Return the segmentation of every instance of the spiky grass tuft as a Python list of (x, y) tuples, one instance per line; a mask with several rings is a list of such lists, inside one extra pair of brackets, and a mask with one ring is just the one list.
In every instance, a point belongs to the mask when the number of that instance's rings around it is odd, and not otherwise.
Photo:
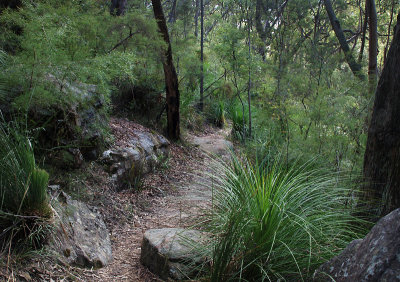
[(213, 210), (208, 216), (208, 229), (214, 239), (211, 244), (205, 248), (206, 252), (205, 256), (210, 258), (211, 270), (210, 281), (238, 280), (249, 281), (276, 281), (281, 279), (308, 280), (317, 266), (334, 255), (353, 239), (364, 235), (364, 230), (359, 227), (359, 220), (351, 215), (351, 207), (348, 201), (352, 194), (350, 189), (338, 185), (338, 176), (313, 166), (313, 161), (299, 166), (295, 164), (290, 168), (281, 165), (278, 160), (273, 163), (261, 162), (252, 165), (247, 161), (242, 161), (233, 155), (232, 165), (216, 163), (216, 172), (212, 176), (216, 184), (213, 190)]
[(0, 225), (1, 229), (0, 238), (1, 245), (9, 250), (11, 245), (15, 246), (18, 245), (24, 248), (29, 245), (35, 248), (40, 247), (40, 242), (43, 242), (44, 230), (45, 219), (52, 215), (47, 196), (47, 189), (49, 176), (47, 172), (37, 167), (35, 161), (34, 153), (29, 140), (16, 125), (8, 125), (3, 120), (0, 124)]

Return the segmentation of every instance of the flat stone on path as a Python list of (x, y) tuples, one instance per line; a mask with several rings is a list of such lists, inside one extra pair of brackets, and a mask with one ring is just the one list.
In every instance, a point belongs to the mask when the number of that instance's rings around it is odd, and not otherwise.
[(171, 278), (177, 280), (192, 278), (197, 274), (195, 266), (200, 264), (204, 261), (200, 256), (196, 255), (194, 244), (203, 240), (207, 237), (202, 232), (195, 230), (187, 230), (180, 228), (165, 228), (161, 229), (150, 229), (145, 232), (142, 243), (140, 261), (154, 273), (158, 275), (163, 279)]
[(190, 136), (191, 142), (195, 145), (199, 146), (203, 151), (207, 153), (216, 155), (221, 157), (226, 155), (229, 154), (229, 151), (233, 146), (231, 142), (226, 140), (222, 138), (216, 138), (213, 136)]

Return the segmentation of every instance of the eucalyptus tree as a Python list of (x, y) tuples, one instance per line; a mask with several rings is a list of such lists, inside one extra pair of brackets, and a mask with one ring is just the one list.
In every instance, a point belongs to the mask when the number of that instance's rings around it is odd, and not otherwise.
[(381, 74), (375, 95), (375, 99), (371, 121), (368, 131), (368, 138), (365, 153), (363, 174), (367, 182), (364, 186), (365, 194), (364, 198), (368, 203), (371, 210), (374, 214), (380, 217), (385, 215), (395, 209), (400, 207), (400, 123), (398, 123), (400, 110), (400, 73), (398, 69), (400, 65), (400, 12), (397, 18), (397, 24), (394, 29), (394, 35), (392, 43), (388, 53), (386, 63)]
[(368, 24), (369, 26), (369, 46), (368, 69), (369, 93), (368, 97), (371, 97), (375, 91), (377, 78), (377, 55), (378, 45), (377, 22), (377, 15), (375, 3), (375, 0), (366, 0), (366, 6), (369, 16)]
[(201, 29), (200, 48), (201, 48), (200, 53), (201, 68), (200, 75), (200, 98), (199, 107), (200, 111), (203, 111), (204, 97), (204, 5), (203, 0), (200, 0), (200, 15)]
[(167, 49), (164, 55), (163, 60), (163, 66), (165, 78), (166, 92), (166, 98), (168, 135), (171, 139), (178, 140), (180, 137), (180, 117), (179, 113), (180, 99), (179, 86), (177, 74), (173, 63), (172, 56), (172, 50), (167, 26), (165, 18), (160, 0), (152, 0), (153, 12), (159, 28), (161, 34), (164, 40), (167, 45)]
[(343, 51), (344, 52), (345, 58), (350, 68), (355, 76), (361, 79), (365, 79), (361, 71), (361, 66), (355, 59), (350, 48), (342, 28), (333, 8), (332, 4), (330, 0), (324, 0), (325, 7), (331, 23), (333, 29)]

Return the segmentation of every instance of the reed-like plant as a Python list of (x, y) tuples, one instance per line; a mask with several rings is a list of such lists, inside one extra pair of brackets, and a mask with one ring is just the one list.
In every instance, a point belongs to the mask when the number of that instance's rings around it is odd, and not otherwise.
[(226, 121), (225, 116), (225, 105), (224, 101), (220, 100), (221, 101), (216, 100), (218, 101), (211, 101), (209, 106), (207, 108), (207, 113), (206, 113), (208, 120), (216, 126), (222, 128), (224, 127)]
[(0, 245), (9, 245), (15, 239), (25, 244), (27, 238), (31, 242), (35, 242), (34, 247), (38, 247), (38, 243), (41, 239), (36, 238), (36, 235), (43, 237), (42, 232), (36, 232), (42, 230), (44, 219), (50, 217), (52, 213), (48, 202), (47, 189), (49, 176), (47, 172), (37, 167), (35, 161), (34, 153), (30, 142), (26, 135), (22, 134), (16, 125), (11, 126), (2, 121), (0, 124), (0, 227), (2, 231), (0, 235)]
[(353, 239), (365, 234), (358, 223), (359, 219), (351, 216), (352, 206), (349, 201), (353, 192), (348, 188), (341, 186), (336, 175), (314, 166), (312, 162), (301, 165), (293, 164), (291, 168), (281, 165), (279, 161), (250, 163), (233, 156), (232, 164), (216, 163), (216, 172), (212, 175), (215, 185), (213, 191), (213, 208), (206, 221), (208, 229), (212, 236), (211, 244), (205, 247), (205, 257), (209, 257), (211, 266), (210, 281), (240, 280), (247, 281), (308, 280), (316, 267), (337, 253)]

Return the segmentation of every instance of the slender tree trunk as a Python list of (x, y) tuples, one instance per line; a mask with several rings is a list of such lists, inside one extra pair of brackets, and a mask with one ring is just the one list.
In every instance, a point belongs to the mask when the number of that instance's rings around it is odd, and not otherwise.
[(356, 62), (345, 37), (339, 21), (336, 16), (334, 11), (330, 0), (324, 0), (325, 5), (327, 13), (333, 29), (343, 51), (345, 55), (345, 58), (350, 68), (355, 76), (361, 79), (365, 79), (361, 72), (361, 65)]
[(392, 28), (392, 24), (394, 12), (395, 3), (394, 1), (396, 0), (392, 0), (392, 4), (390, 18), (387, 35), (387, 39), (386, 44), (384, 50), (384, 65), (386, 62), (387, 52), (389, 44), (390, 39), (390, 35)]
[[(366, 35), (368, 22), (369, 13), (368, 10), (368, 1), (370, 0), (366, 0), (365, 3), (365, 10), (363, 26), (362, 33), (361, 45), (358, 60), (358, 64), (360, 64), (361, 66), (364, 51)], [(360, 9), (362, 9), (361, 6)]]
[(388, 53), (387, 60), (382, 72), (375, 95), (375, 99), (371, 121), (368, 131), (368, 136), (364, 160), (364, 176), (367, 182), (363, 187), (365, 191), (364, 200), (366, 200), (373, 213), (379, 216), (383, 216), (395, 209), (400, 207), (400, 125), (399, 121), (400, 117), (400, 73), (399, 69), (400, 63), (400, 13), (399, 13), (392, 43)]
[(261, 40), (261, 45), (259, 48), (260, 55), (262, 56), (263, 60), (264, 62), (265, 60), (265, 55), (266, 41), (267, 35), (265, 30), (264, 29), (262, 21), (262, 11), (263, 9), (262, 0), (257, 0), (256, 3), (255, 20), (255, 24), (256, 30)]
[(176, 20), (176, 10), (177, 0), (173, 0), (171, 10), (168, 16), (168, 22), (170, 23), (174, 23)]
[(252, 125), (251, 106), (251, 36), (250, 38), (251, 26), (250, 22), (249, 11), (250, 7), (247, 7), (247, 14), (248, 34), (248, 64), (249, 62), (248, 69), (248, 100), (249, 120), (249, 132), (248, 134), (251, 139), (252, 133)]
[(179, 95), (178, 79), (175, 68), (173, 64), (172, 55), (172, 50), (169, 37), (168, 30), (162, 7), (160, 0), (152, 0), (153, 12), (159, 28), (160, 32), (168, 46), (167, 50), (163, 59), (163, 67), (165, 76), (166, 90), (167, 114), (168, 133), (168, 137), (177, 141), (180, 137), (180, 126), (179, 105), (180, 93)]
[(200, 84), (200, 97), (199, 110), (202, 111), (203, 111), (204, 101), (204, 5), (203, 0), (200, 0), (201, 17), (200, 22), (201, 20), (201, 43), (200, 41), (201, 49), (201, 65)]
[(199, 1), (201, 0), (195, 0), (195, 13), (194, 17), (195, 25), (195, 29), (194, 33), (196, 38), (198, 37), (198, 25), (199, 9)]
[(369, 16), (369, 61), (368, 70), (369, 92), (369, 96), (367, 97), (371, 97), (375, 92), (377, 80), (377, 51), (378, 47), (377, 28), (377, 16), (375, 2), (374, 0), (368, 0), (369, 8), (368, 6)]

